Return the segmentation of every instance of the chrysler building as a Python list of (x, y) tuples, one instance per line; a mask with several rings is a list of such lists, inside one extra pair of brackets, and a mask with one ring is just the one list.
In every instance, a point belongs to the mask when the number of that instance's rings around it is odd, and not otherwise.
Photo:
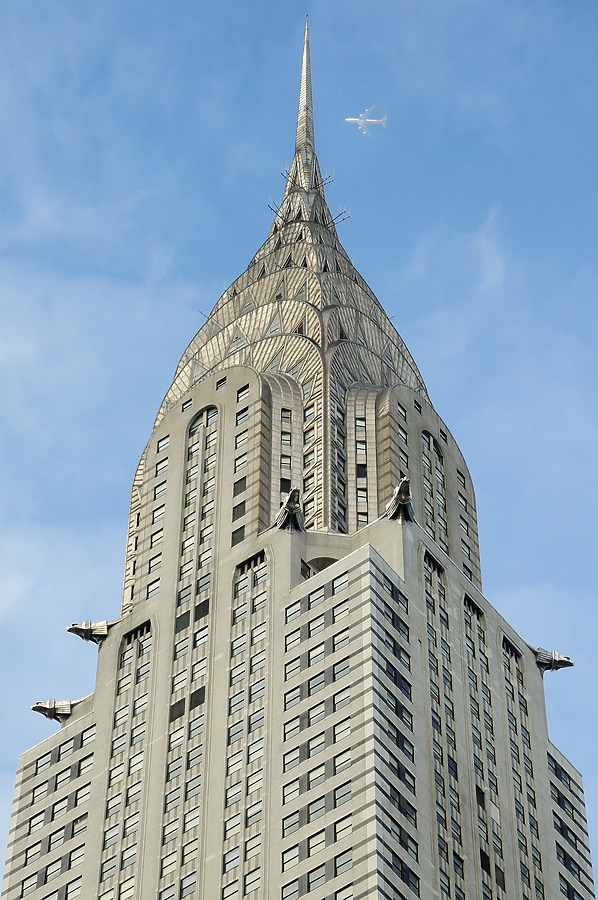
[(3, 898), (7, 900), (180, 900), (411, 900), (587, 900), (594, 897), (581, 776), (548, 739), (543, 686), (544, 672), (573, 665), (565, 655), (528, 645), (482, 595), (474, 489), (461, 450), (430, 401), (422, 375), (381, 305), (340, 245), (316, 154), (308, 30), (305, 26), (294, 158), (269, 233), (243, 273), (226, 290), (181, 357), (136, 470), (131, 494), (121, 614), (116, 621), (73, 623), (68, 629), (99, 655), (95, 691), (82, 699), (41, 699), (33, 707), (61, 727), (19, 759)]

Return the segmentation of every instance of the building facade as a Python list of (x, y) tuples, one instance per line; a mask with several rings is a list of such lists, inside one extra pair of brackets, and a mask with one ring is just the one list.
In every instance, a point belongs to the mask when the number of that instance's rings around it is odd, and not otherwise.
[(266, 240), (243, 273), (222, 296), (180, 361), (135, 475), (131, 498), (121, 617), (116, 622), (76, 623), (69, 630), (99, 647), (96, 691), (80, 701), (43, 701), (34, 708), (61, 724), (60, 730), (20, 757), (2, 898), (136, 900), (183, 898), (273, 900), (405, 900), (412, 897), (464, 900), (585, 900), (594, 897), (581, 777), (548, 739), (542, 679), (545, 670), (570, 664), (566, 658), (529, 647), (481, 594), (475, 499), (468, 468), (450, 432), (433, 408), (415, 363), (380, 305), (339, 244), (315, 152), (308, 34), (306, 25), (295, 152), (281, 203)]

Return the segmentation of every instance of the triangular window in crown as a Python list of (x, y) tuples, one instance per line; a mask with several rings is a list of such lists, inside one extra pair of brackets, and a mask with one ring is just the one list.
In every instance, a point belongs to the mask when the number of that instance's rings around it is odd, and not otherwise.
[(232, 291), (231, 296), (232, 297), (236, 296), (238, 292), (236, 286), (234, 286)]
[(305, 318), (303, 315), (295, 325), (292, 330), (293, 334), (305, 335)]
[(304, 255), (301, 265), (301, 267), (306, 268), (308, 268), (308, 265), (306, 257)]
[(264, 332), (264, 337), (267, 337), (281, 334), (282, 332), (281, 319), (280, 312), (278, 309), (272, 318), (268, 327), (265, 333)]
[(295, 217), (295, 221), (302, 221), (303, 219), (303, 214), (301, 208), (300, 208), (297, 213)]
[(367, 347), (367, 342), (360, 322), (358, 322), (357, 327), (356, 334), (356, 338), (357, 342), (361, 344), (362, 346)]
[(209, 334), (211, 338), (218, 334), (223, 328), (218, 324), (216, 320), (209, 320), (204, 327), (209, 327)]
[(391, 345), (389, 343), (385, 349), (382, 355), (381, 360), (384, 364), (388, 365), (390, 368), (394, 368), (394, 361), (392, 355), (391, 349)]
[(236, 327), (230, 342), (228, 346), (226, 355), (229, 356), (248, 345), (248, 341), (242, 331), (237, 327)]
[(303, 241), (303, 230), (299, 231), (298, 235), (296, 239), (296, 242), (300, 242)]
[(289, 371), (289, 375), (296, 378), (298, 377), (306, 361), (306, 357), (304, 357), (293, 366)]
[(323, 239), (321, 235), (319, 235), (319, 243), (322, 244), (324, 243)]
[(268, 364), (265, 369), (265, 371), (278, 371), (280, 366), (283, 351), (282, 349), (277, 352)]
[(280, 236), (279, 236), (277, 240), (275, 245), (274, 250), (278, 250), (282, 245), (282, 242)]
[(336, 272), (340, 273), (342, 272), (341, 267), (337, 259), (335, 262)]
[(193, 363), (192, 378), (192, 383), (197, 382), (208, 370), (202, 365), (198, 362)]
[(239, 312), (240, 317), (256, 308), (256, 304), (250, 292), (248, 292), (247, 296)]
[(306, 285), (305, 280), (293, 298), (292, 297), (293, 301), (305, 301)]
[(306, 400), (309, 398), (313, 389), (314, 381), (314, 376), (303, 383), (302, 388), (303, 399)]
[(356, 272), (353, 277), (353, 279), (354, 283), (358, 284), (358, 278)]
[(339, 323), (339, 340), (347, 340), (347, 335), (344, 329), (342, 324)]
[(266, 274), (266, 270), (265, 263), (262, 267), (258, 276), (258, 280), (259, 279), (263, 278)]
[(368, 383), (372, 383), (372, 379), (361, 357), (359, 357), (360, 371), (362, 380)]
[(269, 302), (277, 301), (282, 299), (285, 291), (285, 282), (283, 276), (278, 283), (273, 296)]
[(322, 270), (324, 272), (329, 272), (329, 269), (327, 260), (325, 258)]
[(283, 268), (291, 268), (292, 266), (292, 256), (290, 253), (289, 255), (283, 266)]
[(318, 218), (317, 211), (314, 211), (313, 214), (313, 219), (314, 223), (319, 224), (319, 220)]

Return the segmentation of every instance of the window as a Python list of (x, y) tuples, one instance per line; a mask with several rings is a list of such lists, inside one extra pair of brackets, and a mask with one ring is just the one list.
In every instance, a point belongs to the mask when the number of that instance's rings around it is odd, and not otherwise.
[(247, 894), (260, 888), (261, 882), (261, 869), (258, 868), (246, 874), (244, 881), (244, 893)]
[(241, 800), (242, 794), (242, 784), (243, 783), (239, 782), (226, 789), (225, 795), (225, 806), (229, 806)]
[(250, 659), (250, 674), (253, 674), (257, 671), (265, 666), (266, 658), (266, 652), (267, 651), (263, 650), (259, 652), (252, 655)]
[(62, 859), (60, 858), (45, 866), (45, 882), (48, 882), (59, 876), (61, 872)]
[(334, 791), (334, 806), (337, 807), (347, 802), (351, 799), (351, 783), (350, 781), (338, 787)]
[(248, 827), (260, 821), (262, 817), (262, 802), (261, 800), (247, 807), (246, 811), (245, 822), (246, 826)]
[(332, 583), (332, 594), (335, 595), (339, 593), (343, 590), (348, 586), (348, 573), (343, 573), (343, 574), (334, 579)]
[(252, 629), (251, 634), (251, 641), (252, 645), (258, 643), (266, 638), (266, 623), (264, 622), (257, 626)]
[(283, 772), (286, 772), (300, 764), (300, 748), (296, 748), (290, 751), (289, 751), (283, 755)]
[(282, 854), (282, 870), (283, 872), (297, 865), (299, 861), (299, 845), (295, 845), (285, 850)]
[(324, 750), (326, 745), (325, 735), (324, 731), (309, 740), (307, 745), (308, 757), (312, 757)]
[(167, 482), (163, 481), (154, 487), (153, 498), (155, 500), (164, 495), (166, 491)]
[(342, 708), (350, 703), (350, 690), (351, 689), (347, 688), (334, 695), (333, 700), (333, 711), (335, 712)]
[(285, 622), (287, 623), (297, 618), (301, 615), (301, 606), (300, 601), (296, 601), (296, 602), (287, 607), (285, 611)]
[(323, 764), (313, 769), (308, 772), (307, 781), (308, 779), (308, 789), (311, 789), (325, 780), (325, 765)]
[(59, 846), (63, 844), (65, 840), (65, 835), (66, 829), (63, 827), (51, 834), (49, 839), (48, 850), (52, 850)]
[(245, 651), (247, 643), (247, 636), (244, 634), (234, 639), (231, 643), (231, 658)]
[(309, 823), (324, 815), (326, 811), (325, 804), (325, 797), (323, 796), (308, 804), (307, 811), (307, 819)]
[(333, 771), (335, 775), (351, 767), (351, 752), (352, 751), (348, 750), (334, 757), (333, 762)]
[(56, 775), (55, 782), (55, 789), (58, 789), (65, 784), (70, 780), (71, 771), (70, 767), (64, 770), (63, 770)]
[[(59, 818), (67, 812), (68, 800), (67, 796), (53, 804), (52, 809), (52, 820)], [(33, 817), (33, 819), (30, 819), (30, 827), (29, 831), (33, 830), (31, 827), (31, 822), (37, 817)], [(43, 813), (41, 813), (41, 821), (43, 824)], [(41, 828), (41, 825), (37, 826)]]
[(350, 718), (346, 718), (340, 722), (335, 725), (333, 731), (333, 740), (335, 743), (340, 741), (349, 736), (351, 729), (351, 725)]
[(285, 722), (283, 726), (283, 738), (285, 741), (296, 735), (300, 733), (300, 718), (298, 717)]
[(325, 656), (325, 647), (324, 643), (320, 643), (322, 644), (317, 645), (310, 650), (308, 656), (308, 666), (312, 666), (322, 660)]
[(167, 471), (168, 465), (168, 457), (166, 457), (156, 463), (155, 468), (155, 476), (159, 476), (163, 474)]
[(231, 546), (235, 546), (244, 540), (244, 526), (232, 532), (231, 539)]
[(38, 876), (36, 871), (35, 873), (27, 877), (21, 881), (21, 889), (20, 896), (23, 897), (31, 893), (36, 890), (37, 886), (37, 880)]
[(299, 780), (297, 779), (284, 785), (282, 790), (283, 804), (287, 803), (299, 796)]
[(308, 696), (311, 696), (325, 688), (326, 682), (325, 676), (325, 672), (321, 672), (308, 680)]
[(264, 722), (264, 718), (265, 712), (264, 708), (260, 708), (251, 714), (248, 719), (248, 732), (250, 733), (255, 730), (263, 726)]
[(326, 883), (325, 866), (321, 865), (308, 873), (307, 880), (307, 889), (310, 891)]
[(148, 584), (146, 590), (146, 600), (153, 596), (158, 592), (160, 584), (160, 579), (156, 579)]
[(248, 457), (247, 453), (245, 453), (235, 459), (234, 466), (234, 472), (236, 473), (246, 467), (248, 462)]
[(298, 630), (288, 633), (285, 637), (285, 652), (299, 644), (301, 640), (301, 634), (299, 628)]
[(282, 887), (281, 894), (281, 900), (298, 900), (299, 896), (299, 882), (296, 880)]
[(181, 882), (180, 891), (180, 897), (183, 898), (191, 895), (195, 892), (196, 886), (196, 873), (194, 872), (182, 878)]
[(308, 624), (308, 634), (310, 638), (324, 630), (325, 624), (324, 616), (321, 615), (311, 620)]
[(253, 762), (263, 756), (263, 749), (264, 745), (263, 738), (259, 738), (258, 740), (254, 741), (248, 746), (247, 751), (247, 759), (248, 763)]
[(238, 866), (240, 861), (240, 848), (237, 846), (224, 853), (223, 858), (223, 873), (230, 871)]
[(347, 600), (343, 603), (339, 604), (333, 608), (333, 623), (335, 623), (341, 619), (349, 615), (349, 605)]
[(323, 702), (311, 707), (308, 711), (308, 727), (315, 723), (325, 718), (325, 703)]
[(352, 867), (352, 848), (334, 858), (334, 868), (335, 876), (337, 876), (348, 870)]
[(324, 829), (309, 836), (307, 842), (307, 848), (308, 856), (314, 855), (324, 849), (326, 844), (325, 830)]
[(243, 708), (244, 702), (244, 690), (235, 694), (229, 698), (228, 711), (229, 716)]

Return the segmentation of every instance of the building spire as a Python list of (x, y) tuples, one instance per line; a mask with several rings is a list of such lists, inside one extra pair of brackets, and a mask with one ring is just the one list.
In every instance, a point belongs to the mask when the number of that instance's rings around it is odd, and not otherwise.
[(315, 150), (312, 90), (309, 39), (309, 28), (308, 17), (306, 16), (303, 50), (299, 100), (295, 151), (307, 148)]

